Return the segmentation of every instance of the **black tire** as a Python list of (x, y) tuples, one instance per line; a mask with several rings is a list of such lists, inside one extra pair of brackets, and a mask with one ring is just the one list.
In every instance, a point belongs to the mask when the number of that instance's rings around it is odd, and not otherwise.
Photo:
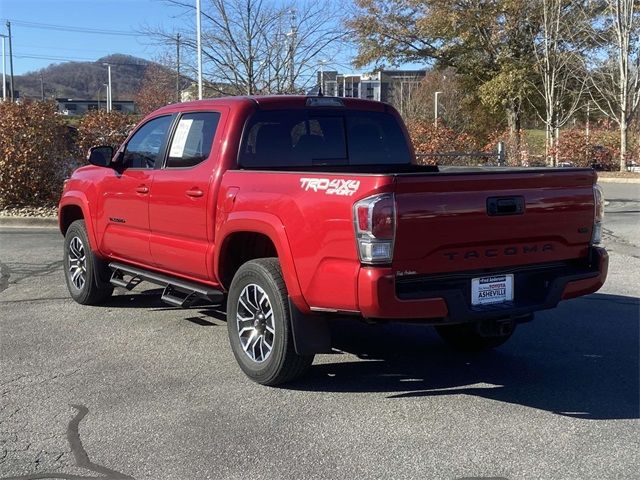
[[(97, 259), (91, 249), (87, 234), (84, 220), (76, 220), (69, 227), (65, 235), (63, 265), (67, 286), (71, 296), (77, 303), (84, 305), (100, 305), (113, 293), (113, 287), (104, 285), (96, 280), (96, 276), (105, 272), (97, 272), (95, 268), (109, 268), (102, 266), (102, 262)], [(84, 254), (84, 260), (78, 261), (79, 254)], [(81, 283), (79, 277), (85, 278)]]
[[(263, 258), (250, 261), (241, 266), (233, 278), (228, 294), (227, 309), (227, 326), (231, 348), (238, 364), (248, 377), (259, 384), (270, 386), (280, 385), (301, 377), (308, 369), (313, 361), (314, 355), (303, 356), (296, 354), (293, 340), (287, 291), (277, 258)], [(238, 312), (242, 316), (245, 320), (238, 320)], [(240, 330), (247, 330), (242, 335)]]
[(479, 333), (476, 325), (472, 323), (468, 324), (450, 325), (440, 326), (436, 327), (436, 331), (445, 343), (457, 350), (467, 352), (477, 352), (494, 348), (502, 345), (510, 339), (515, 329), (515, 325), (506, 333), (500, 335), (484, 336)]

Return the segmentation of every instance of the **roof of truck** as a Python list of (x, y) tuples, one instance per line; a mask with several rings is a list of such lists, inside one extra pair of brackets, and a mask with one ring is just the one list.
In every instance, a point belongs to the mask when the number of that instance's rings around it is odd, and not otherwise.
[(387, 104), (377, 101), (343, 97), (324, 97), (301, 95), (268, 95), (266, 96), (243, 96), (223, 97), (213, 98), (175, 104), (171, 104), (161, 108), (156, 112), (169, 112), (187, 109), (191, 107), (196, 107), (200, 108), (208, 106), (227, 106), (231, 107), (244, 104), (256, 104), (259, 108), (270, 109), (288, 109), (303, 108), (307, 107), (309, 102), (317, 102), (316, 108), (339, 107), (341, 102), (346, 108), (379, 111), (384, 111), (390, 107)]

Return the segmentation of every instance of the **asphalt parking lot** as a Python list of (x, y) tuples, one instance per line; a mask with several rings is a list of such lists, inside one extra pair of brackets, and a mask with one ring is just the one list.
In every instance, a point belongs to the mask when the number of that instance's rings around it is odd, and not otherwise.
[(61, 267), (62, 238), (54, 228), (0, 228), (0, 479), (295, 479), (486, 478), (637, 479), (640, 470), (639, 321), (640, 249), (640, 185), (604, 184), (608, 204), (606, 245), (611, 252), (610, 279), (600, 292), (539, 314), (534, 322), (520, 326), (510, 343), (492, 352), (468, 356), (450, 351), (430, 329), (413, 326), (337, 325), (337, 354), (317, 356), (309, 377), (285, 388), (266, 388), (245, 379), (229, 350), (223, 313), (209, 308), (173, 309), (162, 303), (154, 285), (115, 296), (103, 307), (81, 307), (68, 298)]

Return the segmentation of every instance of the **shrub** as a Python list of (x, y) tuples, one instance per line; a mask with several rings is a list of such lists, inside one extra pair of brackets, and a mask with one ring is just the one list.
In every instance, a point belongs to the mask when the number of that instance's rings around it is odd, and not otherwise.
[[(616, 128), (609, 128), (605, 125), (591, 129), (588, 139), (584, 128), (574, 128), (562, 131), (559, 140), (552, 153), (557, 153), (559, 162), (568, 162), (575, 166), (582, 167), (588, 167), (595, 166), (599, 169), (611, 171), (619, 170), (620, 141), (619, 132)], [(638, 154), (639, 145), (632, 136), (628, 148), (628, 155), (629, 159)]]
[(499, 142), (504, 142), (506, 165), (511, 166), (528, 166), (535, 161), (534, 156), (530, 155), (530, 149), (525, 135), (520, 134), (518, 143), (518, 137), (511, 135), (509, 129), (494, 132), (488, 137), (487, 142), (482, 149), (483, 152), (492, 152), (497, 150), (497, 146)]
[(57, 113), (56, 105), (51, 102), (27, 102), (21, 103), (5, 102), (0, 104), (0, 208), (27, 206), (47, 206), (55, 204), (59, 197), (63, 180), (69, 171), (72, 154), (72, 144), (68, 129), (63, 120)]
[[(471, 135), (464, 133), (459, 133), (441, 123), (436, 127), (431, 121), (416, 119), (407, 121), (407, 128), (417, 156), (422, 164), (438, 164), (442, 165), (447, 164), (477, 163), (477, 158), (465, 156), (464, 153), (478, 150), (477, 142)], [(435, 154), (452, 153), (456, 153), (457, 151), (463, 155), (443, 156), (439, 156)]]
[(81, 156), (85, 155), (92, 146), (110, 145), (115, 149), (119, 147), (136, 124), (138, 119), (136, 116), (126, 114), (114, 111), (108, 113), (104, 110), (95, 110), (86, 113), (81, 119), (78, 128), (78, 132), (77, 145)]

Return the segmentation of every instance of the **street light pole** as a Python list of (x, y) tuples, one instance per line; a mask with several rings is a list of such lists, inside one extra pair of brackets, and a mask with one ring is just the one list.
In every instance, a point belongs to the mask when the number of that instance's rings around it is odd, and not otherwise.
[(102, 64), (108, 67), (108, 79), (107, 100), (107, 105), (106, 105), (108, 114), (112, 109), (112, 91), (111, 70), (111, 65), (107, 63)]
[(439, 95), (443, 92), (439, 91), (436, 91), (434, 97), (434, 124), (437, 128), (438, 125), (439, 111)]
[(202, 56), (201, 33), (201, 0), (196, 0), (196, 22), (197, 52), (198, 74), (198, 99), (202, 101), (203, 95), (202, 70)]

